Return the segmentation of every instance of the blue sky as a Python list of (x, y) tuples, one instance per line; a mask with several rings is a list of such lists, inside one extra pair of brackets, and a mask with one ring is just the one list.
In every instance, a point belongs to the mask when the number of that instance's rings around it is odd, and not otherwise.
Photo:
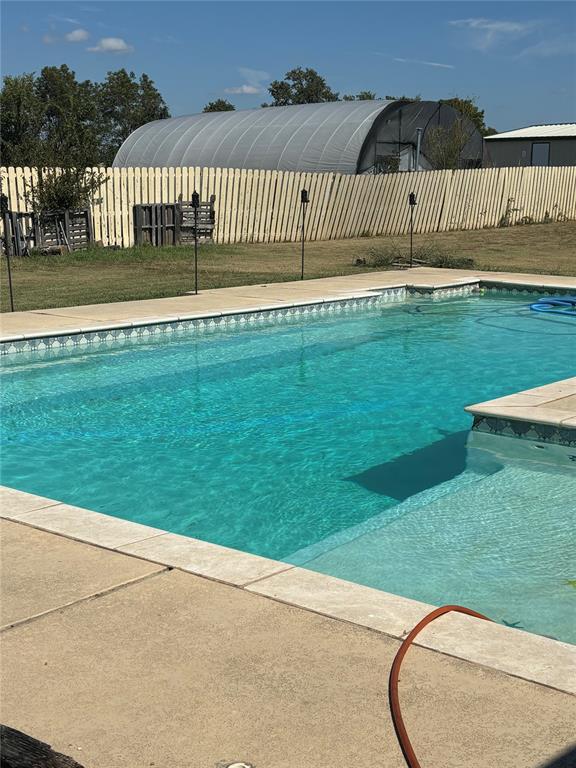
[(309, 2), (223, 2), (116, 1), (2, 2), (2, 73), (11, 75), (40, 70), (43, 66), (67, 63), (81, 79), (101, 80), (108, 70), (124, 67), (139, 74), (144, 71), (155, 81), (174, 115), (198, 112), (210, 99), (229, 98), (238, 109), (256, 107), (267, 98), (266, 85), (295, 66), (315, 67), (340, 94), (369, 89), (380, 95), (419, 94), (426, 99), (472, 95), (486, 112), (487, 123), (501, 130), (537, 123), (576, 121), (576, 4), (569, 2), (345, 2)]

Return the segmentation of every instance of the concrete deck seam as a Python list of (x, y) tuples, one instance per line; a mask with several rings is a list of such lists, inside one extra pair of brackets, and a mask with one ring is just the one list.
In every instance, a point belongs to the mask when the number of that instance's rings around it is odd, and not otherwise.
[(31, 313), (41, 315), (45, 317), (61, 317), (74, 320), (89, 320), (94, 321), (93, 317), (65, 314), (61, 314), (57, 312), (53, 311), (49, 309), (43, 310), (29, 310)]
[[(58, 501), (53, 501), (52, 503), (42, 504), (32, 509), (29, 509), (24, 512), (20, 513), (21, 516), (36, 512), (42, 509), (47, 509), (47, 508), (59, 505), (63, 503)], [(16, 521), (16, 518), (10, 516), (0, 512), (0, 519), (3, 519), (12, 521)]]
[(280, 574), (294, 569), (296, 566), (288, 564), (286, 568), (277, 571), (272, 574), (267, 574), (252, 580), (243, 583), (238, 585), (240, 588), (244, 588), (268, 579), (273, 576), (277, 576)]
[[(0, 513), (0, 519), (6, 520), (11, 522), (23, 524), (31, 528), (55, 535), (90, 546), (94, 546), (112, 552), (119, 552), (124, 555), (133, 556), (128, 552), (124, 552), (118, 547), (127, 546), (161, 536), (168, 532), (159, 529), (158, 533), (119, 545), (117, 547), (107, 546), (76, 536), (49, 528), (38, 523), (29, 522), (26, 518), (27, 514), (32, 514), (40, 510), (49, 507), (62, 505), (67, 506), (62, 502), (56, 502), (56, 504), (52, 504), (29, 510), (17, 517), (13, 517)], [(146, 558), (135, 556), (141, 560), (146, 560)], [(105, 513), (96, 513), (100, 515)], [(89, 512), (93, 510), (85, 510)]]
[(55, 613), (60, 612), (80, 604), (91, 601), (139, 583), (174, 570), (173, 568), (167, 566), (159, 570), (155, 570), (143, 575), (98, 591), (61, 605), (28, 617), (20, 619), (0, 627), (0, 634), (33, 622)]

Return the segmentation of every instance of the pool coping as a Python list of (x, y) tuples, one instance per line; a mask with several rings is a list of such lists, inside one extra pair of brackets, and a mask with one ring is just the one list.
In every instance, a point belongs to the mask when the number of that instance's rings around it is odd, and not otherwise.
[(395, 283), (319, 298), (304, 299), (299, 301), (282, 301), (264, 305), (233, 307), (227, 309), (152, 317), (120, 322), (55, 329), (51, 331), (14, 334), (0, 337), (0, 355), (41, 350), (51, 347), (76, 346), (103, 341), (114, 341), (175, 331), (204, 330), (256, 322), (279, 321), (288, 318), (341, 310), (362, 309), (383, 302), (405, 300), (407, 294), (429, 296), (438, 299), (469, 295), (480, 291), (482, 286), (477, 278), (457, 278), (450, 282), (433, 285), (423, 284)]
[(349, 308), (364, 306), (368, 304), (367, 300), (381, 298), (386, 292), (402, 298), (407, 286), (388, 286), (382, 289), (360, 291), (336, 297), (259, 305), (215, 311), (190, 313), (178, 315), (154, 317), (131, 321), (76, 327), (0, 337), (0, 355), (32, 351), (56, 345), (49, 342), (60, 342), (60, 346), (76, 346), (100, 341), (115, 340), (143, 335), (146, 330), (149, 335), (181, 330), (214, 328), (222, 325), (222, 321), (241, 324), (249, 319), (263, 321), (275, 319), (274, 313), (282, 312), (288, 315), (304, 315), (314, 311), (345, 306)]
[(525, 390), (502, 397), (467, 406), (464, 409), (474, 417), (472, 429), (476, 431), (509, 436), (546, 443), (554, 443), (576, 448), (576, 376), (541, 386)]
[[(131, 336), (210, 326), (248, 315), (260, 316), (261, 320), (278, 319), (278, 313), (304, 314), (325, 308), (329, 310), (340, 305), (365, 304), (387, 295), (405, 298), (406, 294), (442, 299), (481, 291), (531, 295), (544, 290), (564, 294), (576, 291), (576, 280), (538, 275), (480, 272), (444, 269), (413, 268), (401, 274), (412, 279), (397, 280), (398, 272), (363, 273), (359, 275), (272, 284), (278, 289), (298, 294), (318, 287), (318, 292), (325, 296), (295, 300), (278, 300), (263, 304), (255, 303), (251, 306), (233, 306), (238, 297), (230, 294), (231, 289), (214, 289), (198, 295), (215, 300), (230, 297), (232, 306), (226, 308), (183, 313), (177, 312), (110, 321), (93, 319), (89, 322), (44, 331), (18, 332), (0, 335), (0, 355), (40, 349), (55, 345), (68, 346)], [(23, 316), (40, 316), (46, 326), (64, 317), (73, 317), (66, 312), (91, 311), (133, 305), (136, 313), (136, 307), (153, 304), (155, 308), (170, 298), (98, 305), (27, 311), (15, 314), (25, 323)], [(262, 293), (264, 299), (268, 285), (242, 287), (249, 294)], [(359, 285), (357, 290), (339, 289), (335, 283), (342, 280)], [(173, 299), (194, 301), (195, 296), (187, 293)], [(0, 319), (13, 319), (12, 313), (1, 313)], [(329, 288), (332, 295), (325, 295)]]
[[(293, 565), (229, 548), (74, 506), (0, 485), (0, 517), (5, 519), (106, 549), (194, 574), (338, 620), (361, 626), (399, 640), (403, 639), (415, 624), (434, 607), (420, 602)], [(452, 613), (426, 628), (416, 643), (422, 647), (576, 696), (576, 646), (554, 639), (459, 614)]]

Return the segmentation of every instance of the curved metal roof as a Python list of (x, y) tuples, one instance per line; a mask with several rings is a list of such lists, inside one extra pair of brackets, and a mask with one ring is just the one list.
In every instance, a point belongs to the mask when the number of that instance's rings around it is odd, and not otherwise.
[(335, 102), (263, 108), (241, 111), (205, 113), (151, 122), (134, 131), (123, 143), (112, 165), (123, 167), (153, 167), (194, 166), (262, 169), (294, 171), (330, 171), (355, 174), (362, 147), (375, 121), (394, 101), (378, 100), (374, 101)]

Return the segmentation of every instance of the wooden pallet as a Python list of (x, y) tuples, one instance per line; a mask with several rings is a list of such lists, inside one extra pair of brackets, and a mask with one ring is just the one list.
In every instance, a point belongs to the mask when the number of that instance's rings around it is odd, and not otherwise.
[(23, 212), (7, 211), (2, 215), (4, 235), (4, 247), (9, 255), (19, 256), (26, 255), (30, 249), (38, 249), (53, 252), (69, 252), (87, 248), (94, 241), (91, 216), (89, 210), (71, 211), (66, 210), (50, 212), (40, 214)]
[(156, 246), (192, 244), (197, 236), (198, 241), (205, 242), (212, 242), (215, 228), (215, 211), (214, 206), (215, 196), (212, 196), (209, 202), (202, 202), (196, 212), (191, 204), (182, 202), (165, 204), (142, 204), (133, 206), (134, 236), (136, 245), (149, 245)]

